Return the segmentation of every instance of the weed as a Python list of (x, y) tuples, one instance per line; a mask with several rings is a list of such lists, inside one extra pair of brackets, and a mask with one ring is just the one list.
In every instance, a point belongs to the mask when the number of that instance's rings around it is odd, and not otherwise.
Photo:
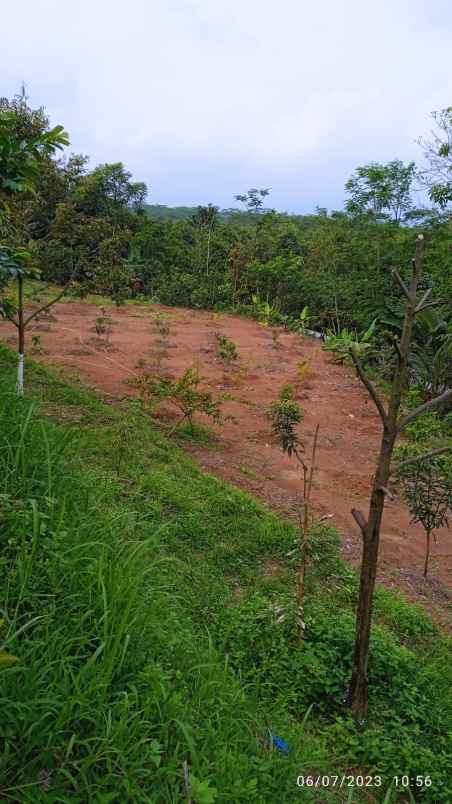
[(41, 336), (37, 335), (33, 335), (32, 338), (32, 350), (34, 354), (44, 354), (44, 351), (41, 340)]
[(99, 338), (105, 335), (107, 341), (111, 330), (111, 325), (112, 321), (111, 317), (105, 314), (101, 314), (103, 315), (96, 317), (94, 327), (96, 333)]
[(306, 380), (310, 373), (311, 369), (311, 364), (309, 359), (305, 359), (298, 362), (297, 365), (297, 373), (298, 381), (302, 384)]
[(154, 315), (154, 321), (156, 329), (162, 338), (168, 337), (171, 331), (170, 324), (168, 319), (168, 315), (163, 312), (159, 311)]

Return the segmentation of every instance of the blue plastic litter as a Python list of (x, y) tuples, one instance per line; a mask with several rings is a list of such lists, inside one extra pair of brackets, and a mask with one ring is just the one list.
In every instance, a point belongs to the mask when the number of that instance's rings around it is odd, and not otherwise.
[(275, 735), (271, 735), (272, 743), (277, 750), (285, 754), (288, 754), (290, 750), (289, 746), (284, 739)]

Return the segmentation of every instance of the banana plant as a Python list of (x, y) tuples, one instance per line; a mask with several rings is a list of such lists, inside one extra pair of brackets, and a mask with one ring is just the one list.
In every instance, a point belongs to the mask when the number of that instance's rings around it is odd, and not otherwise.
[(354, 352), (361, 359), (369, 354), (369, 352), (373, 347), (372, 340), (378, 319), (374, 319), (367, 329), (363, 333), (359, 334), (354, 330), (343, 328), (338, 335), (330, 329), (327, 330), (325, 335), (324, 350), (335, 353), (337, 362), (343, 362), (349, 358), (351, 348)]

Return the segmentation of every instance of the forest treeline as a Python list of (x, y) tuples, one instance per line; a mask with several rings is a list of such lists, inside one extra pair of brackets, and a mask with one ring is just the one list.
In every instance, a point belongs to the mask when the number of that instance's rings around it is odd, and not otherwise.
[[(163, 207), (147, 205), (148, 187), (133, 178), (121, 162), (90, 167), (88, 157), (80, 154), (58, 159), (53, 152), (41, 161), (38, 179), (32, 191), (12, 193), (4, 181), (0, 193), (1, 209), (2, 242), (27, 249), (42, 279), (61, 284), (74, 277), (76, 293), (97, 292), (110, 295), (119, 303), (130, 294), (132, 286), (165, 304), (246, 311), (266, 303), (275, 321), (298, 317), (307, 306), (312, 326), (363, 329), (376, 317), (384, 318), (395, 314), (387, 305), (388, 297), (401, 292), (392, 280), (391, 267), (409, 266), (418, 231), (425, 236), (424, 283), (444, 305), (441, 318), (449, 321), (452, 287), (451, 150), (452, 113), (449, 108), (435, 115), (436, 132), (431, 141), (420, 142), (427, 157), (427, 168), (420, 172), (413, 163), (403, 164), (399, 159), (382, 166), (376, 163), (358, 167), (345, 186), (345, 209), (329, 213), (323, 207), (308, 215), (281, 214), (271, 208), (269, 189), (253, 189), (234, 198), (244, 209), (222, 210), (211, 204), (173, 216)], [(11, 100), (0, 99), (1, 115), (13, 115), (16, 132), (25, 143), (49, 130), (49, 121), (44, 109), (32, 110), (23, 92)], [(422, 185), (428, 190), (432, 207), (415, 208), (415, 190)]]

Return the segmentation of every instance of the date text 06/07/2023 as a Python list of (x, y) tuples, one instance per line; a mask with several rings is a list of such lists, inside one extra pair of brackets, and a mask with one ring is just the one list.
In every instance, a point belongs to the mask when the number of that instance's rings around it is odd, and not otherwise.
[[(297, 777), (297, 787), (341, 787), (380, 787), (387, 781), (378, 775), (338, 775), (333, 774), (329, 775), (315, 776), (311, 775), (305, 776), (301, 775)], [(418, 788), (431, 787), (432, 781), (430, 775), (418, 775), (412, 777), (408, 775), (402, 775), (398, 776), (393, 776), (388, 782), (392, 783), (396, 788), (405, 788), (414, 787)]]

